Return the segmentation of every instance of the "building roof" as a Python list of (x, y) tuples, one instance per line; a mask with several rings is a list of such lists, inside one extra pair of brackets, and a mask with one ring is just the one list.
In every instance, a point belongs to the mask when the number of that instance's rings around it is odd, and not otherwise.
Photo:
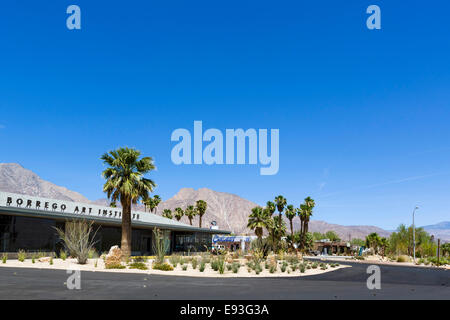
[[(12, 193), (0, 192), (0, 213), (6, 213), (16, 215), (47, 218), (53, 218), (65, 220), (68, 219), (78, 219), (83, 218), (104, 224), (117, 225), (121, 225), (121, 208), (117, 208), (107, 207), (84, 203), (79, 203), (71, 201), (60, 200), (37, 197)], [(136, 211), (132, 211), (132, 226), (136, 227), (151, 228), (156, 227), (166, 229), (182, 231), (203, 232), (215, 234), (229, 234), (231, 231), (195, 227), (148, 212)]]

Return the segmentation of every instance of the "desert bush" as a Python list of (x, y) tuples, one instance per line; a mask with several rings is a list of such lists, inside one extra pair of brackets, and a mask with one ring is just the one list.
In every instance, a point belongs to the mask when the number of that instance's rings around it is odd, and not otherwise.
[(50, 257), (49, 264), (52, 265), (53, 265), (53, 257)]
[(89, 259), (98, 258), (98, 255), (95, 249), (93, 248), (91, 248), (88, 252), (88, 257)]
[(174, 266), (172, 267), (176, 267), (180, 261), (181, 257), (177, 255), (171, 255), (169, 258), (169, 262)]
[(5, 264), (8, 258), (8, 254), (7, 253), (3, 253), (2, 256), (2, 263)]
[(200, 273), (201, 272), (204, 272), (206, 264), (204, 261), (201, 261), (199, 268)]
[(152, 264), (152, 268), (156, 270), (169, 271), (173, 271), (174, 268), (169, 264), (167, 263), (158, 263), (156, 262)]
[(18, 254), (18, 261), (23, 262), (24, 262), (24, 261), (26, 258), (26, 254), (25, 250), (21, 249), (19, 249)]
[(67, 253), (63, 250), (61, 250), (60, 253), (60, 257), (64, 262), (67, 258)]
[(397, 262), (401, 262), (401, 263), (405, 262), (409, 262), (410, 260), (410, 258), (406, 255), (401, 255), (397, 257)]
[(312, 268), (315, 269), (320, 265), (316, 262), (315, 261), (312, 265)]
[(240, 264), (236, 262), (235, 261), (232, 265), (232, 269), (233, 273), (238, 273), (240, 266)]
[(131, 269), (148, 270), (148, 268), (146, 264), (142, 262), (131, 262), (133, 263), (129, 264), (129, 268)]
[(227, 270), (230, 271), (232, 270), (232, 265), (231, 264), (227, 264), (226, 267)]
[(274, 273), (276, 270), (276, 265), (272, 265), (269, 270), (270, 273)]
[(79, 220), (75, 220), (73, 221), (67, 221), (66, 223), (65, 230), (55, 227), (55, 228), (66, 247), (69, 251), (71, 256), (75, 257), (79, 264), (86, 264), (90, 252), (93, 248), (96, 242), (94, 239), (98, 229), (95, 232), (93, 229), (93, 221)]
[(306, 268), (305, 264), (300, 264), (299, 269), (301, 273), (304, 273), (306, 269)]
[(193, 269), (196, 269), (198, 264), (198, 259), (194, 258), (193, 260), (192, 258), (191, 264)]
[(104, 268), (109, 269), (124, 269), (127, 267), (125, 266), (120, 263), (111, 263), (104, 266), (106, 267)]
[(182, 265), (182, 270), (185, 271), (187, 270), (188, 265)]

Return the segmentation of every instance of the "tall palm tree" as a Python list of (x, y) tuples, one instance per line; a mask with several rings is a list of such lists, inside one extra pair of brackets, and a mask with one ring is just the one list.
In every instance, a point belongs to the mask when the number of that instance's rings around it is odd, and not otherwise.
[(153, 200), (153, 208), (155, 212), (156, 215), (157, 209), (157, 208), (162, 199), (161, 199), (159, 195), (154, 195)]
[(101, 159), (108, 167), (101, 174), (106, 180), (102, 190), (107, 193), (107, 197), (113, 202), (120, 201), (122, 208), (122, 226), (121, 249), (125, 258), (130, 256), (131, 252), (131, 208), (132, 204), (136, 204), (141, 198), (146, 198), (156, 185), (153, 181), (144, 177), (144, 175), (155, 169), (152, 157), (144, 157), (139, 159), (141, 153), (137, 150), (126, 147), (111, 151), (102, 155)]
[(268, 221), (270, 218), (268, 211), (262, 210), (264, 209), (258, 206), (258, 207), (253, 207), (252, 212), (249, 216), (247, 227), (255, 231), (256, 236), (258, 237), (259, 241), (262, 241), (263, 231), (267, 226)]
[(305, 198), (304, 202), (307, 208), (305, 216), (304, 234), (306, 234), (308, 231), (308, 226), (310, 219), (310, 218), (312, 215), (313, 209), (315, 206), (315, 202), (312, 198), (308, 197), (306, 198)]
[(196, 209), (193, 205), (190, 205), (186, 208), (185, 213), (185, 214), (188, 218), (191, 226), (193, 225), (192, 221), (197, 214), (197, 210)]
[(162, 216), (166, 218), (171, 219), (173, 218), (172, 211), (169, 209), (164, 209), (163, 212)]
[(196, 203), (196, 208), (197, 214), (199, 217), (199, 226), (201, 229), (202, 225), (202, 218), (204, 214), (205, 214), (207, 209), (207, 205), (206, 201), (202, 200), (198, 200)]
[(286, 198), (285, 198), (281, 195), (280, 195), (275, 198), (275, 202), (277, 209), (279, 213), (279, 218), (280, 222), (282, 218), (281, 216), (285, 206), (286, 206), (287, 202)]
[(182, 208), (178, 207), (176, 208), (175, 209), (175, 217), (177, 221), (180, 221), (181, 219), (184, 215), (184, 210)]
[(266, 208), (265, 208), (270, 214), (272, 216), (276, 209), (275, 203), (274, 203), (271, 201), (267, 201), (266, 206)]
[(292, 236), (294, 235), (293, 228), (293, 223), (292, 221), (296, 215), (296, 211), (293, 205), (288, 205), (286, 209), (286, 210), (285, 214), (290, 223), (291, 234)]

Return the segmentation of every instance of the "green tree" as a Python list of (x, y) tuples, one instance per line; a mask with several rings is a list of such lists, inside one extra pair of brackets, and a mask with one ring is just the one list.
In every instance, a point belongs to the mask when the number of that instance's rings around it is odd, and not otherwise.
[(180, 221), (181, 219), (184, 215), (184, 210), (182, 208), (178, 207), (176, 208), (175, 209), (175, 217), (177, 221)]
[(366, 237), (366, 246), (367, 248), (371, 248), (373, 249), (375, 254), (377, 254), (381, 243), (381, 239), (377, 233), (372, 233), (367, 236)]
[(185, 213), (185, 214), (189, 220), (191, 226), (193, 225), (192, 221), (197, 214), (197, 210), (196, 209), (193, 205), (190, 205), (186, 208)]
[(288, 205), (285, 213), (286, 217), (289, 221), (290, 225), (291, 235), (295, 234), (294, 233), (293, 228), (293, 219), (296, 215), (296, 213), (295, 209), (293, 205)]
[(173, 219), (172, 211), (169, 209), (164, 209), (163, 212), (162, 216), (169, 219)]
[(144, 202), (144, 208), (148, 207), (149, 208), (151, 213), (155, 212), (156, 214), (157, 207), (161, 201), (161, 198), (157, 195), (156, 194), (153, 198), (151, 197), (145, 198), (143, 202)]
[(202, 200), (198, 200), (196, 203), (196, 210), (199, 217), (199, 226), (201, 229), (202, 225), (202, 218), (204, 214), (205, 214), (207, 209), (207, 205), (206, 201)]
[(102, 190), (107, 193), (107, 197), (113, 202), (120, 201), (122, 208), (122, 231), (121, 248), (125, 258), (130, 256), (131, 252), (131, 210), (132, 204), (136, 204), (141, 198), (148, 198), (149, 193), (152, 192), (156, 184), (151, 180), (143, 176), (156, 168), (151, 157), (144, 157), (139, 159), (141, 153), (137, 150), (124, 147), (104, 154), (100, 159), (108, 166), (101, 174), (106, 180)]
[(258, 206), (253, 208), (251, 213), (249, 216), (247, 227), (254, 231), (260, 242), (261, 244), (264, 228), (266, 228), (269, 222), (270, 217), (270, 213), (262, 208)]
[(331, 230), (325, 233), (325, 238), (330, 240), (331, 241), (335, 241), (337, 242), (341, 240), (339, 236), (338, 237), (337, 233)]
[(276, 209), (275, 203), (274, 203), (271, 201), (267, 201), (265, 209), (269, 212), (270, 216), (272, 216)]
[(280, 195), (276, 197), (275, 200), (276, 207), (279, 213), (279, 218), (280, 222), (282, 218), (282, 213), (284, 209), (285, 205), (286, 207), (287, 202), (286, 198), (285, 198), (281, 195)]

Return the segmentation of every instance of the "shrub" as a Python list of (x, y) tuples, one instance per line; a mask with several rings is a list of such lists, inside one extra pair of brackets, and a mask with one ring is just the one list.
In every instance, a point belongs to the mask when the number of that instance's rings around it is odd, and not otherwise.
[(88, 258), (90, 259), (97, 258), (98, 256), (98, 255), (95, 249), (93, 248), (91, 248), (88, 252)]
[(90, 252), (93, 248), (96, 242), (94, 239), (98, 229), (94, 233), (93, 226), (93, 221), (89, 222), (85, 220), (75, 220), (66, 222), (65, 230), (55, 227), (56, 230), (66, 246), (70, 253), (70, 255), (76, 258), (79, 264), (86, 264)]
[(186, 271), (188, 266), (186, 265), (182, 265), (182, 270), (185, 271)]
[(63, 250), (61, 250), (60, 253), (60, 257), (64, 262), (67, 258), (67, 253)]
[(152, 268), (157, 270), (168, 271), (173, 271), (174, 268), (169, 264), (167, 263), (159, 263), (155, 262), (154, 264), (153, 262)]
[(198, 261), (195, 257), (193, 260), (192, 258), (191, 264), (193, 269), (196, 269), (198, 264)]
[(95, 262), (95, 263), (94, 267), (97, 268), (98, 262), (98, 258)]
[(401, 255), (397, 257), (397, 262), (401, 262), (401, 263), (405, 262), (409, 262), (410, 260), (408, 256), (404, 255)]
[(276, 266), (274, 265), (272, 265), (269, 270), (270, 273), (274, 273), (276, 270)]
[(232, 270), (232, 265), (231, 264), (227, 264), (226, 267), (227, 270), (230, 271)]
[(305, 265), (306, 264), (301, 264), (299, 267), (300, 272), (303, 273), (304, 273), (306, 268)]
[(233, 273), (237, 273), (239, 272), (240, 264), (236, 262), (235, 261), (232, 265), (232, 269)]
[(106, 267), (104, 268), (109, 269), (124, 269), (127, 267), (125, 266), (120, 263), (111, 263), (104, 266)]
[(205, 268), (205, 266), (206, 264), (202, 261), (200, 265), (199, 270), (200, 272), (204, 272)]
[(26, 258), (26, 254), (25, 250), (21, 249), (18, 252), (18, 261), (23, 262), (24, 262), (25, 258)]
[(8, 258), (8, 254), (7, 253), (3, 253), (2, 256), (2, 263), (5, 264)]
[(312, 265), (312, 268), (315, 269), (318, 267), (318, 263), (316, 262), (315, 261)]
[(129, 263), (129, 268), (131, 269), (148, 270), (148, 268), (146, 264), (142, 262), (134, 262), (130, 264)]
[(169, 258), (169, 262), (174, 266), (172, 267), (176, 267), (180, 261), (181, 257), (177, 255), (171, 255)]
[(53, 265), (53, 257), (50, 257), (49, 264), (52, 265)]

